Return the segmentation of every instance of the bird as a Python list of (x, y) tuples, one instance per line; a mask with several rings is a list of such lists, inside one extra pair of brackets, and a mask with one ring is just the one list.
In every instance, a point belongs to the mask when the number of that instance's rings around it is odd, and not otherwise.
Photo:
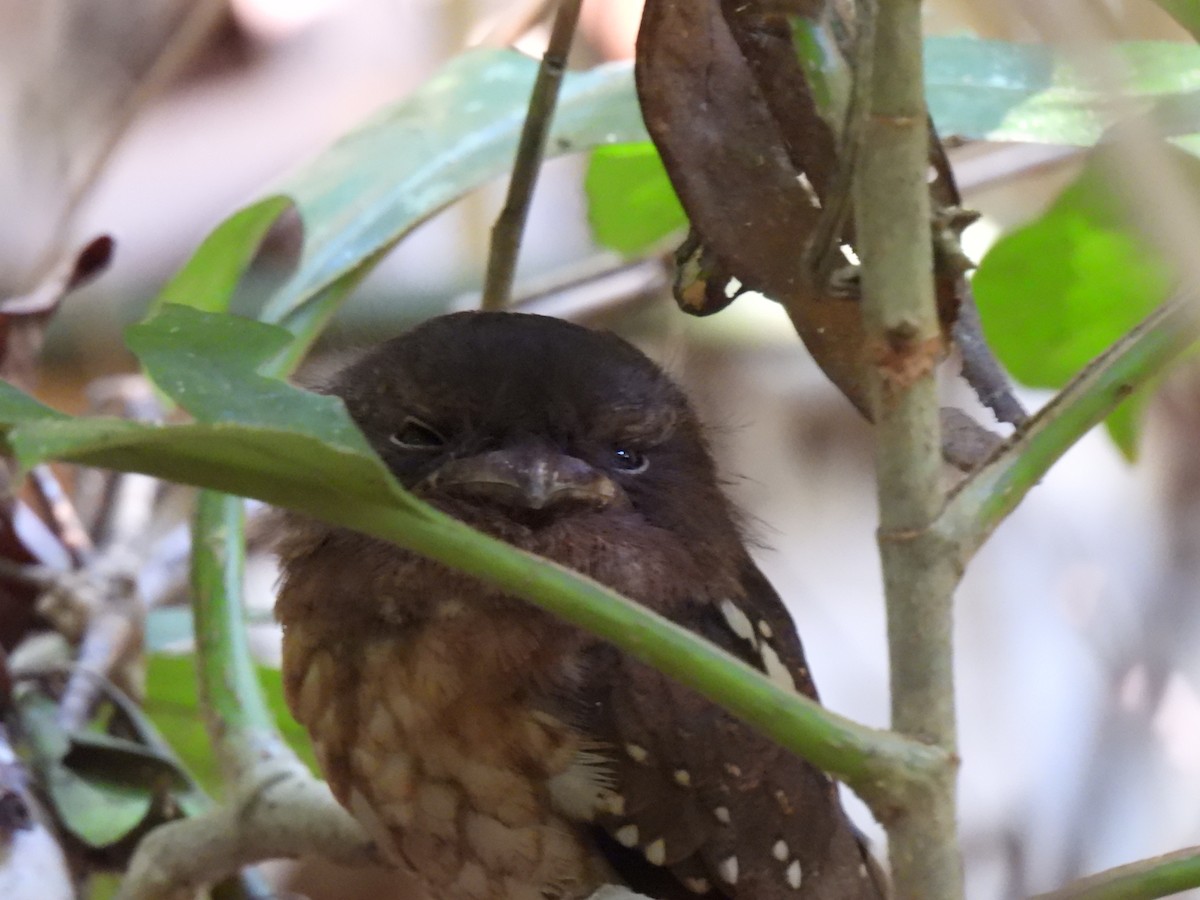
[[(841, 805), (835, 781), (710, 701), (603, 640), (469, 575), (372, 537), (284, 512), (278, 550), (282, 572), (276, 610), (283, 629), (283, 678), (287, 704), (311, 737), (315, 757), (335, 796), (372, 836), (385, 860), (414, 872), (434, 900), (582, 900), (605, 884), (620, 884), (657, 900), (872, 900), (886, 895), (879, 871)], [(341, 399), (353, 420), (401, 485), (432, 506), (494, 537), (584, 574), (700, 635), (790, 690), (818, 698), (798, 634), (785, 606), (749, 554), (741, 516), (724, 493), (703, 426), (684, 393), (654, 361), (613, 333), (527, 313), (474, 311), (437, 316), (369, 350), (316, 388)]]

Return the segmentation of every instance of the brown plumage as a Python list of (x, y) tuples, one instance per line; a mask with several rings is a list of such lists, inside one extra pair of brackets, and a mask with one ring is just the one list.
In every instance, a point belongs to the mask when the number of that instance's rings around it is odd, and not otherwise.
[[(284, 676), (290, 708), (311, 733), (321, 765), (338, 799), (371, 831), (387, 857), (418, 872), (438, 900), (576, 900), (615, 880), (657, 898), (848, 900), (881, 897), (862, 844), (840, 808), (833, 781), (704, 699), (593, 636), (433, 562), (361, 535), (288, 515), (281, 555), (285, 573), (277, 610), (284, 627)], [(790, 686), (815, 697), (799, 639), (784, 606), (746, 552), (734, 513), (722, 492), (699, 425), (683, 394), (653, 363), (621, 339), (551, 319), (508, 313), (464, 313), (435, 319), (373, 351), (337, 375), (330, 385), (399, 480), (434, 505), (495, 536), (583, 572), (690, 628)]]

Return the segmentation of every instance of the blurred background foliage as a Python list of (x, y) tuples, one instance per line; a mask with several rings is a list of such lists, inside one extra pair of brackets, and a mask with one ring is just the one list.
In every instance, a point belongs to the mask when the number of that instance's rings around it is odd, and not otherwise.
[[(102, 231), (116, 235), (119, 250), (111, 272), (72, 298), (53, 326), (38, 377), (38, 395), (60, 409), (79, 410), (89, 379), (135, 369), (121, 337), (215, 225), (247, 201), (287, 190), (329, 230), (299, 256), (296, 229), (268, 228), (284, 206), (258, 207), (218, 236), (247, 247), (266, 239), (234, 301), (283, 322), (333, 309), (313, 302), (344, 267), (416, 229), (371, 272), (341, 309), (304, 378), (318, 378), (327, 361), (433, 314), (474, 304), (529, 68), (487, 49), (458, 59), (466, 46), (500, 40), (526, 4), (493, 0), (234, 0), (213, 4), (216, 27), (202, 31), (196, 51), (151, 99), (138, 94), (188, 10), (185, 2), (0, 2), (0, 207), (0, 294), (19, 295), (45, 270), (60, 244)], [(1200, 842), (1200, 668), (1196, 663), (1200, 577), (1200, 381), (1192, 364), (1126, 405), (1064, 459), (975, 562), (959, 594), (959, 689), (963, 734), (962, 826), (972, 898), (1012, 898), (1132, 859)], [(736, 499), (749, 512), (765, 569), (795, 613), (826, 703), (869, 724), (887, 722), (887, 689), (868, 429), (807, 360), (784, 316), (767, 300), (747, 296), (715, 319), (687, 320), (673, 309), (662, 268), (622, 267), (625, 262), (671, 250), (685, 223), (659, 163), (631, 115), (627, 69), (578, 74), (535, 204), (517, 289), (538, 309), (619, 330), (671, 367), (705, 411)], [(1165, 133), (1193, 191), (1200, 131), (1200, 51), (1193, 42), (1195, 6), (1146, 0), (1111, 0), (1098, 6), (1117, 49), (1119, 95), (1090, 76), (1068, 46), (1049, 46), (1036, 0), (999, 5), (960, 0), (930, 0), (927, 63), (931, 109), (951, 152), (967, 204), (984, 214), (966, 240), (980, 266), (974, 283), (987, 337), (1034, 407), (1168, 295), (1176, 277), (1144, 225), (1149, 213), (1128, 188), (1128, 158), (1089, 148), (1132, 117)], [(145, 712), (202, 785), (215, 789), (215, 764), (196, 708), (190, 625), (175, 585), (149, 615)], [(573, 66), (581, 70), (631, 55), (638, 0), (591, 0)], [(268, 694), (288, 737), (309, 754), (280, 704), (270, 558), (251, 558), (252, 639)], [(308, 861), (283, 876), (316, 897), (414, 896)], [(473, 152), (430, 173), (422, 166), (439, 147), (474, 140)], [(372, 177), (409, 168), (399, 192), (371, 191)], [(535, 27), (518, 44), (536, 54), (546, 35)], [(426, 222), (425, 216), (479, 183), (483, 186)], [(373, 123), (326, 154), (321, 151), (365, 122)], [(428, 92), (416, 107), (401, 100), (423, 84)], [(115, 145), (114, 126), (128, 119), (129, 132)], [(972, 402), (949, 381), (956, 402)]]

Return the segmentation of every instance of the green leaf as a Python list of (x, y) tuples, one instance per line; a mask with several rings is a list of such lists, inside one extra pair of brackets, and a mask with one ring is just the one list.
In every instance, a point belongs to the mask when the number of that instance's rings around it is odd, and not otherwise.
[[(287, 325), (300, 308), (320, 292), (398, 241), (418, 224), (463, 195), (510, 170), (539, 62), (512, 51), (488, 49), (469, 52), (454, 59), (415, 93), (387, 109), (336, 143), (312, 164), (282, 184), (281, 191), (294, 199), (305, 227), (304, 250), (296, 273), (269, 303), (263, 318)], [(598, 145), (646, 139), (637, 104), (629, 64), (621, 62), (566, 76), (547, 147), (548, 157), (584, 150)]]
[(0, 390), (3, 394), (2, 400), (3, 410), (0, 414), (0, 432), (22, 422), (70, 421), (70, 417), (41, 403), (30, 396), (18, 390), (7, 382), (0, 382)]
[(346, 415), (339, 399), (298, 389), (281, 380), (260, 375), (258, 371), (293, 340), (283, 328), (236, 316), (214, 315), (183, 306), (168, 306), (153, 318), (126, 330), (127, 343), (160, 389), (201, 422), (247, 423), (284, 430), (302, 431), (329, 444), (372, 456), (369, 445)]
[(811, 89), (818, 113), (825, 119), (835, 134), (841, 134), (853, 87), (853, 74), (825, 17), (815, 19), (799, 15), (789, 16), (794, 47)]
[(43, 780), (58, 817), (74, 836), (91, 847), (104, 848), (119, 843), (142, 825), (154, 809), (156, 793), (144, 787), (96, 776), (82, 777), (61, 764), (51, 764), (43, 773)]
[(205, 313), (184, 307), (167, 307), (155, 318), (131, 329), (131, 343), (156, 382), (177, 402), (203, 421), (193, 425), (164, 426), (106, 418), (70, 419), (37, 406), (9, 384), (0, 384), (0, 426), (13, 425), (5, 439), (22, 467), (53, 458), (144, 473), (292, 506), (343, 524), (355, 515), (354, 500), (376, 507), (382, 502), (417, 514), (426, 509), (398, 486), (353, 424), (339, 400), (307, 392), (257, 373), (256, 367), (289, 340), (283, 329), (232, 316)]
[(113, 782), (149, 790), (162, 790), (168, 788), (187, 790), (191, 787), (186, 776), (168, 756), (142, 744), (99, 732), (87, 731), (71, 734), (69, 747), (63, 758), (64, 765), (77, 775), (93, 779), (105, 779)]
[[(206, 788), (215, 791), (221, 787), (221, 777), (203, 721), (196, 694), (197, 677), (194, 657), (153, 654), (147, 658), (147, 694), (143, 708), (188, 768)], [(316, 764), (306, 732), (292, 717), (287, 709), (279, 670), (260, 665), (258, 674), (269, 707), (275, 716), (281, 733), (286, 741), (311, 770), (316, 771)]]
[(1166, 102), (1176, 108), (1171, 134), (1200, 132), (1200, 117), (1190, 102), (1200, 90), (1200, 47), (1186, 43), (1159, 41), (1126, 42), (1111, 47), (1126, 77), (1123, 95), (1116, 97), (1086, 72), (1078, 70), (1062, 52), (1043, 44), (1021, 44), (964, 37), (939, 37), (926, 40), (925, 68), (929, 106), (941, 134), (999, 141), (1025, 141), (1087, 146), (1094, 144), (1122, 111), (1132, 109), (1147, 112)]
[(589, 220), (594, 238), (599, 244), (627, 255), (639, 253), (687, 225), (687, 218), (671, 184), (654, 144), (646, 142), (600, 148), (593, 153), (585, 180)]
[[(1176, 276), (1163, 256), (1139, 234), (1120, 196), (1107, 153), (1096, 153), (1076, 181), (1065, 190), (1041, 218), (999, 240), (981, 262), (973, 283), (987, 340), (1014, 377), (1029, 386), (1059, 389), (1091, 360), (1167, 299)], [(1126, 403), (1111, 428), (1125, 454), (1131, 455), (1135, 444), (1137, 408)], [(1200, 188), (1200, 162), (1176, 150), (1173, 154), (1193, 185)]]
[(151, 314), (167, 304), (184, 305), (212, 312), (225, 311), (240, 279), (252, 261), (269, 229), (292, 204), (287, 196), (271, 196), (239, 211), (220, 224), (204, 241), (185, 265), (162, 290), (151, 309)]
[(68, 831), (85, 844), (97, 848), (109, 847), (124, 839), (147, 819), (154, 807), (156, 791), (111, 777), (105, 772), (93, 772), (85, 775), (75, 772), (65, 762), (72, 741), (58, 724), (56, 703), (38, 690), (29, 687), (18, 692), (15, 705), (21, 724), (21, 733), (30, 746), (32, 758), (42, 786), (51, 801), (56, 815)]

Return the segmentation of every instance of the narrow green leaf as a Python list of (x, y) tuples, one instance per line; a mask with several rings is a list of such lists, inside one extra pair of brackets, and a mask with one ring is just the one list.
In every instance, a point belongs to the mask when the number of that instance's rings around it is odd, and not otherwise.
[(155, 792), (147, 788), (99, 777), (82, 777), (61, 764), (51, 764), (43, 774), (43, 780), (60, 821), (78, 839), (94, 848), (105, 848), (120, 842), (144, 823), (153, 810), (156, 797)]
[(0, 381), (0, 432), (23, 421), (70, 421), (69, 416), (43, 404), (4, 381)]
[(161, 790), (169, 787), (185, 791), (191, 787), (186, 776), (168, 756), (137, 742), (115, 737), (101, 732), (87, 731), (71, 734), (69, 747), (63, 758), (63, 764), (75, 774), (92, 779), (103, 779), (111, 782), (148, 790)]
[[(1179, 102), (1200, 92), (1200, 47), (1180, 42), (1144, 41), (1116, 44), (1111, 47), (1126, 78), (1123, 95), (1115, 97), (1089, 73), (1074, 66), (1069, 57), (1049, 45), (1016, 43), (963, 37), (937, 37), (926, 40), (925, 70), (931, 111), (941, 134), (999, 141), (1025, 141), (1087, 146), (1094, 144), (1119, 115), (1131, 109), (1147, 113), (1164, 101), (1173, 101), (1182, 111), (1190, 106)], [(1200, 120), (1193, 109), (1190, 117), (1174, 115), (1171, 134), (1200, 132)]]
[[(285, 182), (280, 190), (293, 198), (305, 225), (305, 242), (299, 268), (263, 311), (265, 320), (288, 324), (301, 307), (343, 276), (373, 259), (430, 216), (473, 189), (506, 172), (512, 164), (538, 62), (513, 51), (488, 49), (469, 52), (454, 59), (415, 93), (387, 109), (333, 145), (312, 164)], [(547, 157), (589, 149), (598, 145), (646, 139), (627, 62), (566, 75), (547, 147)]]
[(812, 91), (817, 110), (837, 135), (843, 127), (852, 92), (853, 76), (850, 68), (825, 17), (815, 20), (805, 16), (794, 15), (790, 18), (793, 44)]
[(356, 502), (374, 507), (384, 504), (419, 515), (426, 508), (401, 489), (371, 449), (336, 398), (314, 394), (257, 373), (256, 369), (289, 341), (283, 329), (250, 320), (174, 306), (130, 330), (131, 343), (154, 380), (176, 401), (203, 421), (191, 425), (165, 426), (109, 418), (71, 419), (38, 405), (7, 383), (0, 383), (0, 431), (8, 423), (7, 446), (24, 468), (51, 458), (148, 474), (297, 508), (334, 522), (352, 525)]
[(627, 255), (632, 255), (646, 250), (669, 235), (686, 227), (687, 219), (656, 149), (651, 142), (602, 147), (593, 153), (585, 179), (585, 189), (588, 201), (588, 215), (594, 239), (601, 245)]
[(26, 688), (17, 693), (15, 706), (21, 725), (21, 734), (28, 743), (40, 783), (50, 799), (57, 817), (69, 832), (91, 847), (104, 848), (119, 842), (144, 822), (153, 809), (155, 797), (153, 790), (112, 779), (96, 772), (86, 776), (75, 772), (63, 762), (71, 746), (70, 738), (57, 723), (57, 707), (53, 700), (34, 688)]
[[(1116, 188), (1108, 155), (1097, 152), (1081, 174), (1038, 220), (1000, 239), (981, 262), (973, 283), (988, 342), (1015, 378), (1030, 386), (1059, 389), (1089, 362), (1168, 298), (1176, 277), (1167, 260), (1141, 236)], [(1136, 443), (1137, 405), (1126, 403), (1111, 428), (1123, 452), (1132, 456)], [(1200, 162), (1176, 150), (1175, 157), (1192, 185), (1200, 192)]]
[(291, 200), (284, 196), (271, 196), (235, 213), (219, 225), (204, 241), (185, 265), (162, 290), (151, 308), (151, 315), (166, 304), (184, 305), (212, 312), (225, 311), (239, 281), (257, 253), (261, 243), (270, 228), (291, 205)]
[(201, 421), (209, 423), (245, 423), (307, 433), (332, 445), (370, 456), (372, 451), (337, 399), (300, 390), (279, 379), (259, 375), (259, 371), (293, 340), (289, 332), (279, 327), (236, 316), (214, 315), (183, 306), (166, 306), (156, 317), (127, 329), (127, 343), (157, 385), (180, 406)]

